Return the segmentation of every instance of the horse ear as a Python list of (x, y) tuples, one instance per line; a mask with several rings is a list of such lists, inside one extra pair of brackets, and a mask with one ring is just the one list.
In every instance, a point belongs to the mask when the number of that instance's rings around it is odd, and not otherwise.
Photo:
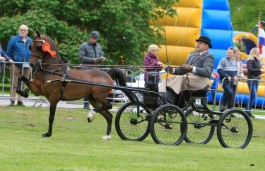
[(36, 36), (39, 37), (40, 37), (40, 35), (39, 31), (36, 31)]

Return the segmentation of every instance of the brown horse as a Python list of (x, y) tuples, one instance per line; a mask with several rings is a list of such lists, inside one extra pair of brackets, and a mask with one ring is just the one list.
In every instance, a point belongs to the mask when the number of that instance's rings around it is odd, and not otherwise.
[[(112, 108), (112, 106), (106, 98), (111, 91), (114, 83), (113, 79), (117, 80), (119, 85), (126, 86), (124, 74), (118, 69), (110, 69), (107, 73), (99, 69), (94, 68), (83, 70), (78, 70), (70, 69), (68, 64), (66, 64), (62, 61), (56, 48), (52, 40), (47, 36), (41, 35), (37, 32), (35, 37), (30, 47), (32, 51), (29, 63), (35, 70), (32, 81), (21, 75), (18, 80), (17, 92), (24, 97), (28, 97), (28, 93), (26, 91), (22, 91), (20, 86), (23, 81), (36, 96), (42, 95), (45, 96), (50, 103), (49, 123), (48, 132), (42, 135), (42, 137), (50, 137), (52, 134), (53, 123), (57, 105), (60, 100), (70, 101), (71, 100), (77, 100), (88, 96), (90, 104), (95, 108), (94, 111), (99, 113), (107, 120), (107, 127), (106, 136), (103, 136), (102, 139), (110, 139), (111, 137), (112, 114), (108, 110)], [(132, 93), (128, 90), (124, 90), (125, 93), (131, 100), (133, 97)], [(88, 122), (92, 121), (94, 115), (88, 115)], [(102, 85), (104, 86), (97, 86)]]

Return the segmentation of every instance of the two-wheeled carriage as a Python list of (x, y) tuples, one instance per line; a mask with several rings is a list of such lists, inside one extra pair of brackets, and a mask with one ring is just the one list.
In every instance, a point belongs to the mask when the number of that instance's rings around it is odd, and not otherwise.
[(142, 141), (151, 133), (152, 138), (156, 143), (168, 145), (179, 145), (184, 140), (188, 143), (206, 144), (211, 140), (217, 127), (217, 136), (220, 143), (223, 147), (244, 148), (248, 145), (251, 139), (253, 130), (252, 122), (249, 117), (243, 110), (233, 109), (226, 112), (214, 111), (208, 108), (206, 95), (209, 90), (208, 89), (198, 90), (186, 90), (181, 92), (180, 95), (176, 95), (173, 90), (169, 88), (167, 93), (168, 97), (167, 102), (156, 92), (150, 90), (150, 91), (143, 92), (144, 101), (137, 104), (129, 102), (122, 106), (118, 111), (115, 120), (116, 131), (121, 138), (125, 140), (131, 140)]

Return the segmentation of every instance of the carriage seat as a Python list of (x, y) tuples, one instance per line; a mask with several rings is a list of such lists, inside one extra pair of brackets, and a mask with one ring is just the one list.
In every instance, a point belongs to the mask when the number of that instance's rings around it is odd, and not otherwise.
[(207, 91), (209, 90), (209, 86), (206, 86), (205, 88), (198, 90), (184, 90), (179, 93), (181, 94), (176, 94), (172, 88), (170, 87), (166, 87), (167, 89), (167, 95), (166, 93), (167, 98), (170, 103), (180, 107), (181, 108), (185, 107), (185, 105), (189, 100), (191, 96), (193, 97), (207, 98)]
[[(145, 92), (143, 92), (143, 103), (148, 106), (151, 110), (155, 110), (157, 108), (161, 105), (157, 94), (153, 93)], [(152, 83), (149, 83), (145, 84), (145, 86), (146, 90), (151, 91), (158, 93), (158, 84)]]
[(207, 92), (209, 89), (209, 85), (208, 85), (202, 89), (199, 90), (183, 90), (186, 91), (189, 93), (191, 91), (191, 95), (194, 97), (206, 97)]

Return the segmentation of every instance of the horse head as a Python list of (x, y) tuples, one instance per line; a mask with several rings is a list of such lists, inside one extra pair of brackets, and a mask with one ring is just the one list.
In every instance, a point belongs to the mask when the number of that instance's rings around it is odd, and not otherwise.
[(49, 37), (45, 35), (41, 35), (37, 30), (36, 33), (36, 34), (33, 40), (32, 41), (30, 48), (32, 52), (29, 63), (31, 66), (32, 67), (36, 68), (37, 67), (43, 63), (60, 63), (61, 60), (57, 49), (56, 48), (53, 42)]

